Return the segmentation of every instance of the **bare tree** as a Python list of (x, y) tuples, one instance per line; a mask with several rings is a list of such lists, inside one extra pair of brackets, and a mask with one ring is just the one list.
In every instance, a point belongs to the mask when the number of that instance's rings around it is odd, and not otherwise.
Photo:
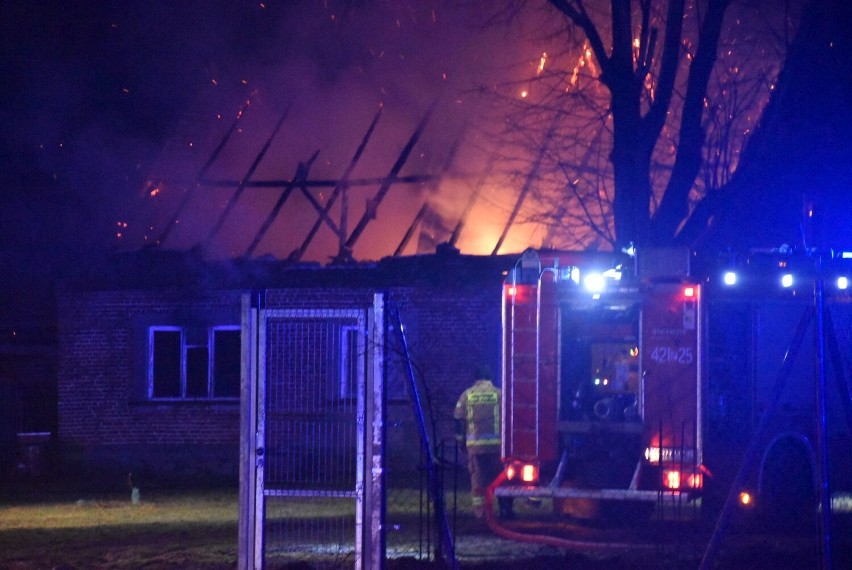
[(511, 104), (507, 130), (514, 142), (530, 150), (546, 148), (547, 162), (538, 165), (536, 192), (537, 207), (527, 218), (550, 227), (546, 245), (585, 247), (672, 244), (697, 202), (726, 183), (736, 167), (738, 156), (771, 92), (784, 55), (785, 33), (791, 24), (789, 2), (765, 14), (759, 1), (738, 3), (723, 0), (548, 0), (551, 24), (554, 12), (561, 16), (558, 26), (548, 31), (542, 41), (556, 48), (543, 53), (529, 80), (502, 86), (505, 99)]

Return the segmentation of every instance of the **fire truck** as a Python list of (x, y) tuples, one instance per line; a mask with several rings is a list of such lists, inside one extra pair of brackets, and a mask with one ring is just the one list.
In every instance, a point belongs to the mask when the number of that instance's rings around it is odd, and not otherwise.
[[(554, 510), (574, 517), (593, 518), (658, 512), (667, 505), (713, 505), (716, 513), (733, 489), (741, 509), (770, 504), (788, 514), (793, 506), (805, 513), (817, 503), (822, 457), (833, 458), (826, 475), (833, 489), (850, 488), (850, 394), (843, 374), (852, 367), (852, 298), (846, 289), (852, 274), (852, 255), (839, 252), (808, 255), (782, 248), (735, 259), (728, 257), (707, 262), (687, 250), (671, 249), (632, 253), (600, 253), (527, 250), (504, 279), (502, 313), (502, 455), (506, 469), (492, 489), (496, 496), (552, 499)], [(828, 370), (816, 375), (816, 362), (828, 363)]]

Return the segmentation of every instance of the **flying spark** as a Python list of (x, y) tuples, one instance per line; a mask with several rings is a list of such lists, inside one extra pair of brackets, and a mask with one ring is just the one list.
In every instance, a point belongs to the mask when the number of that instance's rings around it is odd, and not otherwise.
[(536, 74), (538, 75), (542, 73), (545, 67), (546, 62), (548, 56), (546, 52), (543, 52), (540, 59)]

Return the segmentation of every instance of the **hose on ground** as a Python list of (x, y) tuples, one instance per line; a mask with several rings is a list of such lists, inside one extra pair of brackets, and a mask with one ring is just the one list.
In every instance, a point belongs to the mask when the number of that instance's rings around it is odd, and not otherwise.
[(514, 531), (503, 526), (495, 517), (493, 511), (493, 504), (496, 488), (506, 481), (506, 474), (503, 470), (492, 483), (486, 488), (485, 507), (485, 519), (488, 526), (496, 535), (510, 540), (541, 544), (554, 547), (575, 550), (627, 550), (653, 548), (653, 545), (644, 543), (604, 542), (579, 540), (563, 538), (541, 534), (531, 534)]

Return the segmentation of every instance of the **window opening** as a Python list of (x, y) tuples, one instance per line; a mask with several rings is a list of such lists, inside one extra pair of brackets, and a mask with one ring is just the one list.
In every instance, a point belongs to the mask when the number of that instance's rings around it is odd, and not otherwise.
[(159, 329), (151, 329), (150, 339), (151, 363), (149, 394), (151, 398), (173, 398), (181, 396), (181, 374), (182, 333), (180, 329), (168, 328)]
[(212, 396), (219, 398), (237, 398), (240, 394), (241, 348), (240, 328), (213, 328), (213, 345)]
[(149, 328), (149, 349), (148, 394), (150, 399), (218, 399), (239, 397), (241, 356), (240, 328), (235, 326), (213, 327), (206, 336), (207, 343), (187, 344), (187, 330), (179, 327), (159, 326)]

